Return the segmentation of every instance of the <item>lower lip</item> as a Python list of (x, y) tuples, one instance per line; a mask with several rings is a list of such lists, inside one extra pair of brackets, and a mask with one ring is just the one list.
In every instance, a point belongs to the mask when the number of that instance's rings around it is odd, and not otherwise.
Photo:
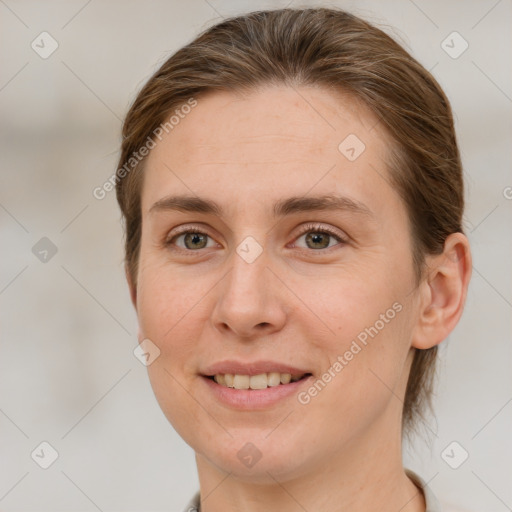
[(240, 390), (223, 386), (218, 384), (213, 380), (202, 375), (201, 378), (218, 401), (224, 404), (240, 410), (260, 410), (271, 406), (293, 395), (297, 394), (300, 388), (308, 384), (312, 376), (309, 376), (298, 381), (288, 383), (259, 390)]

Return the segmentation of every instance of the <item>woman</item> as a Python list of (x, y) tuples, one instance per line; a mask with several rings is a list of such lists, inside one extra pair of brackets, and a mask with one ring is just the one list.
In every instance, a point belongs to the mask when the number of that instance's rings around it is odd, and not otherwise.
[(150, 380), (159, 404), (172, 425), (196, 453), (200, 489), (186, 510), (213, 512), (220, 510), (439, 511), (439, 505), (421, 477), (402, 467), (401, 437), (412, 429), (429, 404), (437, 347), (456, 326), (463, 310), (471, 269), (470, 247), (462, 229), (463, 199), (462, 171), (449, 102), (433, 77), (387, 34), (351, 14), (331, 9), (260, 11), (221, 22), (170, 57), (141, 90), (126, 117), (116, 187), (126, 229), (126, 273), (139, 323), (139, 340), (146, 355)]

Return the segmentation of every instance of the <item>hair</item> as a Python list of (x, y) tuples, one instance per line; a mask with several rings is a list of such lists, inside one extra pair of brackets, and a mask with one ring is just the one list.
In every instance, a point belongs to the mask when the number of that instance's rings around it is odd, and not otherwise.
[[(407, 208), (413, 249), (412, 260), (418, 283), (425, 273), (425, 255), (442, 253), (446, 236), (461, 231), (464, 202), (462, 168), (449, 101), (434, 77), (402, 47), (383, 31), (357, 16), (338, 9), (325, 8), (287, 9), (258, 11), (225, 20), (205, 30), (195, 39), (168, 58), (141, 89), (125, 118), (120, 159), (116, 174), (116, 193), (124, 221), (126, 271), (132, 283), (136, 287), (142, 223), (141, 198), (144, 160), (141, 149), (175, 109), (214, 91), (249, 91), (264, 85), (317, 86), (348, 93), (359, 99), (379, 120), (380, 127), (392, 138), (387, 164), (391, 182)], [(410, 432), (431, 406), (437, 351), (436, 346), (423, 350), (416, 349), (407, 384), (402, 417), (403, 432)]]

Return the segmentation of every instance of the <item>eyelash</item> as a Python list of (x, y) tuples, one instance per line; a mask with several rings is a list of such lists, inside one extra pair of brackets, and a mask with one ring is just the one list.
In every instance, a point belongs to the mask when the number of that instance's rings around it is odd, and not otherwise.
[[(340, 243), (336, 245), (346, 244), (347, 240), (338, 233), (338, 232), (331, 228), (317, 224), (310, 223), (303, 226), (300, 233), (297, 235), (296, 240), (300, 237), (309, 232), (319, 233), (323, 234), (327, 234), (336, 239)], [(325, 252), (336, 247), (337, 246), (333, 246), (325, 249), (318, 250), (303, 248), (300, 248), (307, 251), (318, 252)]]
[[(327, 234), (336, 239), (339, 243), (338, 246), (347, 243), (347, 239), (343, 237), (333, 229), (322, 225), (310, 223), (304, 226), (296, 238), (297, 239), (309, 232)], [(166, 247), (174, 246), (173, 241), (180, 236), (186, 234), (203, 234), (213, 239), (206, 230), (203, 230), (196, 228), (184, 226), (177, 231), (172, 237), (165, 242)], [(313, 252), (322, 252), (324, 253), (336, 247), (337, 245), (318, 250), (305, 248), (298, 248), (304, 251)], [(179, 247), (176, 250), (188, 253), (196, 253), (201, 251), (201, 249), (195, 250), (186, 249)]]

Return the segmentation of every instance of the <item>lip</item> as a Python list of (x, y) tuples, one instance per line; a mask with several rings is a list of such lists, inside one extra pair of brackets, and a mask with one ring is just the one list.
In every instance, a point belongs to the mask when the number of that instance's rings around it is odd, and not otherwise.
[(268, 360), (262, 360), (247, 362), (243, 362), (232, 360), (227, 360), (215, 363), (207, 367), (199, 373), (204, 376), (213, 376), (217, 374), (231, 374), (248, 375), (250, 376), (273, 372), (286, 373), (293, 375), (300, 375), (308, 373), (312, 373), (309, 369), (299, 368), (284, 364), (279, 362)]
[[(296, 396), (302, 387), (309, 386), (313, 376), (309, 369), (295, 367), (282, 363), (269, 360), (262, 360), (247, 362), (243, 362), (232, 360), (227, 360), (212, 364), (201, 371), (200, 378), (215, 400), (226, 406), (235, 410), (254, 411), (266, 409), (291, 397)], [(260, 390), (239, 390), (219, 385), (209, 377), (219, 374), (235, 374), (251, 376), (271, 372), (288, 373), (294, 376), (310, 374), (300, 380)]]
[(269, 408), (278, 403), (292, 396), (296, 396), (300, 389), (305, 386), (309, 386), (311, 381), (314, 377), (310, 375), (298, 381), (292, 382), (288, 384), (281, 384), (277, 386), (259, 390), (238, 390), (233, 388), (229, 388), (218, 384), (213, 380), (203, 375), (199, 377), (203, 382), (213, 397), (222, 404), (236, 410), (252, 411), (256, 411)]

